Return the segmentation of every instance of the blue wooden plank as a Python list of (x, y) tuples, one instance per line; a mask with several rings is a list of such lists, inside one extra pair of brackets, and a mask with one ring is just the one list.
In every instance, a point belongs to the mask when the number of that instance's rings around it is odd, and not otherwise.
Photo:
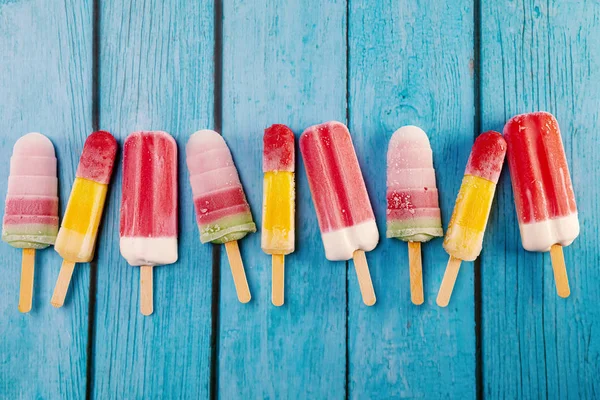
[[(85, 137), (91, 132), (92, 119), (91, 106), (92, 72), (92, 15), (91, 2), (70, 1), (51, 5), (43, 1), (0, 1), (0, 86), (2, 94), (0, 98), (0, 157), (4, 161), (0, 172), (0, 193), (3, 210), (9, 170), (8, 164), (14, 142), (23, 134), (33, 131), (42, 132), (53, 141), (58, 159), (61, 206), (64, 211)], [(50, 299), (62, 260), (52, 247), (37, 252), (35, 276), (33, 310), (28, 314), (20, 314), (17, 310), (19, 290), (21, 251), (2, 243), (0, 247), (0, 263), (3, 269), (0, 290), (4, 299), (0, 305), (0, 397), (15, 399), (48, 398), (84, 398), (86, 388), (86, 357), (89, 292), (89, 265), (83, 263), (76, 268), (66, 306), (58, 310), (50, 306)]]
[(597, 132), (599, 118), (597, 101), (600, 91), (600, 5), (590, 2), (482, 1), (482, 123), (484, 127), (501, 130), (507, 119), (518, 113), (545, 110), (553, 112), (559, 121), (578, 203), (582, 235), (564, 251), (572, 294), (567, 300), (557, 297), (549, 254), (528, 253), (522, 249), (507, 167), (499, 187), (497, 207), (493, 215), (493, 229), (488, 240), (496, 245), (487, 247), (482, 258), (483, 326), (483, 375), (485, 395), (494, 398), (597, 398), (600, 394), (600, 332), (598, 328), (600, 317), (600, 273), (597, 267), (600, 260), (597, 244), (598, 230), (598, 187), (594, 183), (599, 182)]
[[(278, 309), (271, 304), (271, 258), (260, 250), (260, 233), (251, 234), (240, 242), (253, 299), (248, 305), (240, 304), (236, 297), (228, 261), (222, 251), (219, 353), (219, 395), (223, 398), (330, 398), (343, 395), (345, 376), (345, 264), (328, 262), (325, 258), (301, 157), (297, 151), (296, 179), (297, 183), (297, 209), (296, 252), (286, 258), (286, 304)], [(230, 147), (239, 170), (255, 220), (260, 229), (262, 200), (262, 130), (274, 123), (287, 123), (298, 136), (307, 126), (333, 119), (344, 121), (346, 104), (345, 96), (346, 68), (345, 23), (346, 5), (344, 1), (323, 2), (315, 0), (293, 2), (228, 0), (224, 2), (223, 119), (223, 134)]]
[(422, 245), (425, 300), (423, 306), (414, 306), (410, 300), (407, 243), (385, 238), (386, 198), (386, 152), (389, 139), (397, 128), (410, 124), (420, 126), (428, 133), (433, 150), (444, 228), (449, 221), (474, 136), (473, 21), (473, 5), (471, 1), (419, 1), (409, 2), (356, 0), (350, 2), (349, 18), (350, 112), (350, 129), (375, 212), (381, 237), (378, 247), (367, 255), (378, 300), (373, 309), (362, 306), (353, 264), (349, 264), (349, 397), (358, 399), (377, 398), (475, 398), (475, 347), (473, 263), (464, 263), (449, 307), (443, 310), (435, 305), (435, 299), (448, 258), (440, 238)]
[(110, 195), (105, 223), (108, 239), (98, 252), (97, 314), (96, 318), (93, 394), (95, 398), (207, 398), (209, 394), (210, 364), (212, 256), (211, 247), (199, 243), (185, 158), (185, 143), (192, 132), (213, 125), (213, 2), (163, 1), (140, 0), (131, 2), (105, 1), (101, 2), (100, 59), (100, 126), (112, 132), (121, 143), (128, 134), (136, 130), (165, 130), (174, 136), (178, 143), (179, 155), (179, 261), (173, 265), (157, 267), (154, 273), (154, 315), (144, 318), (139, 311), (139, 269), (129, 266), (119, 253), (119, 224), (121, 189), (121, 165), (117, 170)]

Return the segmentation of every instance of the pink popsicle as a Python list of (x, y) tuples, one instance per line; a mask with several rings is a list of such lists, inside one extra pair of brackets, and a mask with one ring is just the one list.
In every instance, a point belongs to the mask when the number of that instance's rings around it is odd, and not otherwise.
[(339, 122), (333, 121), (307, 128), (300, 138), (300, 148), (307, 174), (309, 185), (316, 211), (326, 256), (330, 260), (347, 260), (353, 257), (364, 304), (370, 306), (375, 305), (376, 299), (366, 259), (365, 252), (373, 249), (377, 244), (379, 236), (373, 212), (350, 134), (346, 126)]
[(552, 114), (545, 112), (537, 112), (515, 116), (508, 121), (504, 129), (504, 136), (508, 145), (508, 159), (523, 247), (530, 251), (549, 251), (552, 245), (557, 244), (564, 246), (570, 245), (579, 233), (579, 223), (575, 198), (558, 123)]
[(370, 251), (376, 246), (379, 237), (371, 205), (349, 132), (344, 124), (334, 121), (311, 127), (305, 130), (300, 139), (300, 148), (304, 162), (322, 236), (327, 258), (331, 260), (349, 260), (356, 250)]
[(143, 131), (133, 133), (127, 137), (124, 146), (122, 195), (120, 229), (120, 246), (122, 255), (132, 266), (154, 266), (174, 263), (178, 259), (177, 242), (177, 147), (174, 139), (165, 132), (158, 131), (148, 132)]

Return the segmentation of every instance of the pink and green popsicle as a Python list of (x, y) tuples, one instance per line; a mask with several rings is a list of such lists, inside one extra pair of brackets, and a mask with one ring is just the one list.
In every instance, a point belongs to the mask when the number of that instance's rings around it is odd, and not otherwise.
[(410, 275), (411, 301), (418, 306), (424, 302), (421, 253), (420, 243), (429, 241), (435, 237), (443, 236), (435, 174), (433, 166), (432, 150), (426, 133), (421, 129), (415, 126), (403, 126), (393, 134), (389, 144), (387, 158), (387, 229), (386, 236), (408, 242)]
[(13, 247), (35, 249), (42, 249), (54, 244), (58, 230), (57, 162), (53, 146), (49, 139), (40, 133), (30, 133), (20, 138), (15, 144), (10, 162), (10, 172), (3, 225), (2, 239)]
[(256, 231), (256, 227), (241, 183), (229, 149), (222, 136), (211, 130), (202, 130), (193, 134), (188, 141), (186, 148), (186, 160), (189, 171), (197, 222), (200, 233), (200, 239), (202, 243), (225, 244), (239, 300), (244, 303), (250, 301), (250, 294), (237, 242), (249, 233)]
[(31, 311), (34, 276), (35, 256), (35, 249), (42, 249), (54, 244), (57, 236), (58, 224), (57, 162), (53, 145), (49, 139), (40, 133), (30, 133), (20, 138), (15, 144), (10, 162), (10, 171), (1, 239), (14, 247), (23, 249), (19, 304), (18, 308), (22, 313)]
[(404, 126), (396, 131), (390, 140), (387, 157), (387, 228), (386, 237), (395, 238), (408, 242), (426, 242), (434, 238), (443, 236), (435, 174), (433, 166), (432, 152), (428, 138), (423, 130), (415, 126)]

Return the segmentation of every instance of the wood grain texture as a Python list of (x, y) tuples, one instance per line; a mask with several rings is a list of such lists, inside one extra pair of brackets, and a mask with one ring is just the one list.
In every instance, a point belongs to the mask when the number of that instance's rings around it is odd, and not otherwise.
[[(343, 397), (345, 376), (345, 264), (326, 261), (301, 157), (297, 150), (296, 174), (297, 206), (296, 252), (286, 257), (286, 302), (282, 308), (271, 305), (271, 257), (260, 250), (260, 233), (251, 234), (239, 242), (253, 298), (247, 305), (238, 303), (226, 257), (222, 251), (219, 347), (219, 396), (224, 399), (239, 398), (328, 398)], [(242, 180), (255, 221), (260, 229), (262, 201), (262, 131), (273, 123), (287, 124), (296, 134), (296, 140), (306, 127), (332, 119), (344, 121), (346, 103), (345, 99), (346, 65), (345, 26), (346, 3), (342, 1), (322, 2), (315, 0), (305, 0), (294, 2), (229, 0), (224, 2), (223, 41), (223, 135), (231, 150)]]
[[(4, 165), (0, 169), (0, 206), (3, 211), (9, 171), (8, 164), (14, 142), (21, 136), (32, 131), (38, 131), (49, 137), (54, 144), (58, 160), (60, 205), (64, 212), (84, 140), (91, 131), (92, 47), (92, 14), (91, 1), (48, 2), (36, 1), (0, 1), (0, 157)], [(50, 305), (50, 299), (62, 260), (52, 247), (36, 252), (36, 265), (32, 311), (28, 314), (20, 314), (17, 309), (22, 250), (0, 243), (0, 263), (2, 270), (0, 288), (3, 298), (0, 304), (0, 397), (14, 399), (51, 398), (84, 398), (86, 388), (86, 349), (88, 334), (89, 264), (80, 264), (75, 272), (71, 290), (64, 308), (58, 311)]]
[(502, 130), (504, 123), (515, 114), (541, 110), (551, 111), (558, 119), (569, 164), (579, 210), (581, 234), (572, 245), (564, 249), (572, 296), (564, 300), (557, 296), (549, 253), (529, 253), (522, 249), (507, 167), (503, 172), (492, 217), (493, 230), (488, 232), (487, 245), (482, 258), (484, 394), (490, 398), (597, 398), (600, 394), (600, 386), (597, 379), (600, 374), (600, 293), (600, 279), (598, 241), (599, 221), (598, 185), (600, 173), (597, 166), (600, 155), (597, 144), (598, 104), (600, 92), (600, 6), (597, 2), (525, 1), (498, 1), (484, 0), (482, 4), (482, 124), (485, 129)]
[(475, 339), (473, 285), (473, 263), (466, 263), (460, 274), (450, 306), (443, 310), (434, 304), (448, 258), (440, 238), (422, 245), (425, 303), (419, 307), (411, 304), (407, 243), (385, 238), (386, 198), (386, 153), (390, 136), (401, 126), (411, 124), (419, 126), (427, 132), (432, 146), (444, 226), (449, 221), (474, 136), (473, 21), (473, 5), (471, 1), (421, 1), (409, 2), (352, 0), (349, 9), (350, 129), (374, 209), (381, 237), (377, 248), (367, 254), (378, 300), (373, 308), (362, 306), (355, 276), (349, 273), (349, 397), (354, 399), (385, 398), (475, 398)]
[(170, 133), (178, 142), (179, 194), (179, 259), (176, 264), (154, 267), (154, 314), (146, 318), (139, 312), (139, 268), (129, 266), (119, 252), (119, 214), (121, 194), (121, 164), (117, 169), (107, 203), (107, 219), (105, 223), (108, 239), (98, 253), (98, 269), (93, 396), (100, 399), (111, 398), (207, 398), (209, 393), (211, 314), (212, 255), (211, 246), (201, 244), (195, 221), (191, 192), (185, 158), (185, 144), (193, 131), (213, 126), (213, 2), (206, 2), (137, 0), (131, 2), (101, 1), (100, 52), (100, 126), (114, 134), (121, 144), (126, 136), (136, 130), (163, 130)]

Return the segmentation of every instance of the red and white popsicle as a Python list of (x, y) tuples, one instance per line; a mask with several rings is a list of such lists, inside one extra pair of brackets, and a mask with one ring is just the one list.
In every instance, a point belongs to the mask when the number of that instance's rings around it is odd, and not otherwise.
[(122, 194), (120, 229), (120, 252), (131, 266), (140, 266), (140, 306), (142, 314), (149, 315), (153, 313), (153, 266), (171, 264), (178, 260), (177, 236), (178, 232), (177, 217), (178, 201), (177, 190), (177, 148), (175, 140), (166, 132), (158, 131), (144, 131), (131, 133), (127, 138), (124, 145)]
[(570, 291), (562, 247), (570, 245), (579, 234), (580, 229), (575, 198), (558, 123), (552, 114), (545, 112), (537, 112), (515, 116), (508, 121), (504, 129), (504, 136), (508, 145), (508, 160), (523, 248), (529, 251), (540, 252), (550, 251), (558, 294), (562, 297), (569, 297)]
[(307, 128), (300, 138), (300, 148), (306, 170), (327, 259), (332, 260), (348, 260), (353, 257), (364, 304), (371, 306), (375, 304), (376, 299), (365, 255), (366, 251), (373, 250), (377, 245), (379, 237), (374, 215), (349, 131), (345, 125), (339, 122), (333, 121)]

